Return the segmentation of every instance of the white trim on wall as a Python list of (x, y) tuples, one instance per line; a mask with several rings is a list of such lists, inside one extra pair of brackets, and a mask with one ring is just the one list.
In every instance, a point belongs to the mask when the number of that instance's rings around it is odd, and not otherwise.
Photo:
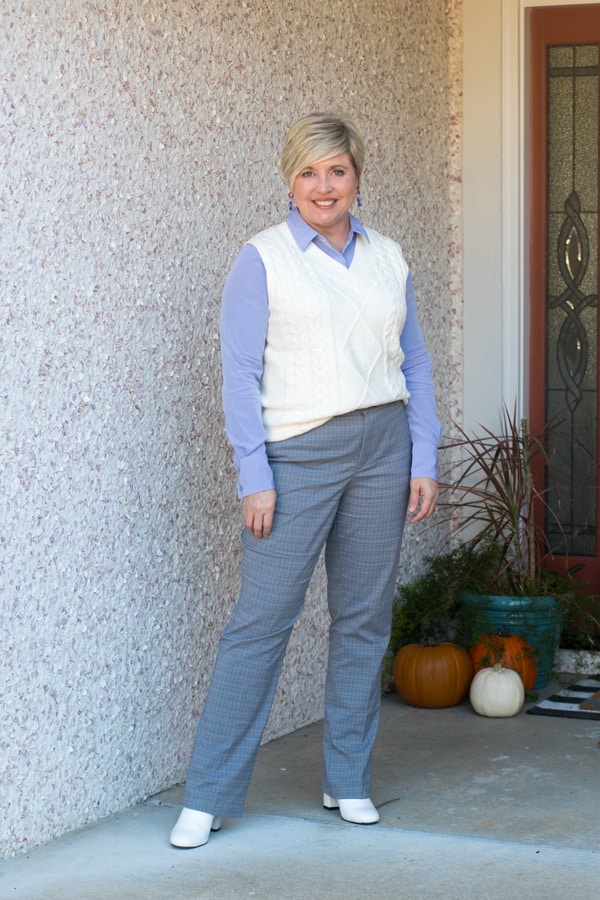
[(502, 393), (504, 401), (510, 409), (516, 400), (520, 412), (524, 409), (525, 386), (524, 382), (525, 358), (524, 286), (523, 211), (523, 115), (522, 56), (520, 44), (522, 12), (519, 8), (520, 0), (502, 0), (502, 146), (502, 298), (503, 314), (502, 318), (503, 374)]
[(528, 248), (526, 237), (528, 233), (528, 214), (526, 200), (529, 188), (526, 161), (528, 157), (528, 131), (526, 125), (528, 86), (528, 75), (526, 15), (528, 10), (535, 7), (600, 5), (595, 0), (502, 0), (502, 292), (503, 399), (510, 409), (516, 401), (520, 413), (527, 413), (528, 385), (527, 349), (528, 345)]

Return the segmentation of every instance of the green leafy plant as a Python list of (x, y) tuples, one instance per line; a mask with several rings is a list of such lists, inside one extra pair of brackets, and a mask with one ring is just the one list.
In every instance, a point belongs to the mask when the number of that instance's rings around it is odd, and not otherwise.
[(563, 633), (563, 638), (561, 642), (562, 647), (575, 650), (588, 651), (600, 650), (600, 595), (591, 595), (575, 592), (569, 602)]
[(414, 581), (400, 586), (394, 597), (390, 649), (392, 655), (406, 643), (434, 643), (451, 640), (466, 646), (466, 625), (463, 611), (459, 602), (459, 596), (465, 585), (477, 579), (477, 574), (481, 565), (487, 565), (486, 561), (470, 546), (462, 544), (447, 553), (426, 557), (424, 573)]

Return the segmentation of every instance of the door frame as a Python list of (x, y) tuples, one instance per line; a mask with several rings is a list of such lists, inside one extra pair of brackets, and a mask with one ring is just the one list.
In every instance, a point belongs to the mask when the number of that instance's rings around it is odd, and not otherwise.
[(529, 335), (529, 232), (528, 209), (529, 187), (528, 99), (529, 95), (528, 9), (541, 7), (600, 5), (597, 0), (502, 0), (502, 203), (501, 243), (502, 249), (502, 344), (503, 350), (502, 383), (502, 395), (507, 408), (512, 409), (516, 401), (519, 414), (528, 415), (529, 382), (528, 359)]

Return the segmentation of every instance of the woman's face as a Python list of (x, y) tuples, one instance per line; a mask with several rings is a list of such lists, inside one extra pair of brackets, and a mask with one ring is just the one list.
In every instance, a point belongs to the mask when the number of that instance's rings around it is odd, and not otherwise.
[(359, 183), (350, 155), (346, 152), (306, 167), (298, 174), (293, 185), (293, 198), (304, 220), (317, 231), (329, 239), (334, 246), (341, 244), (337, 249), (342, 249), (348, 234), (348, 212), (356, 196)]

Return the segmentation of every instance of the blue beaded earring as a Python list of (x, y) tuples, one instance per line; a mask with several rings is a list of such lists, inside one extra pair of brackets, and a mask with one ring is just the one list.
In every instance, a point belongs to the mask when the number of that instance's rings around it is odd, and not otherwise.
[(288, 194), (289, 202), (289, 209), (290, 213), (294, 209), (293, 202), (293, 196), (291, 192)]
[(360, 189), (358, 189), (357, 192), (356, 197), (356, 201), (358, 208), (361, 208), (362, 204), (360, 193)]

